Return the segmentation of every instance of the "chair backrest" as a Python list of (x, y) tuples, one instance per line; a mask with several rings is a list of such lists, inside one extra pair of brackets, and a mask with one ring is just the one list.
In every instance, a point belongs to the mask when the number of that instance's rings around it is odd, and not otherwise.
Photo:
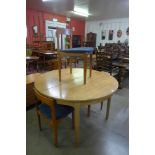
[(26, 85), (26, 107), (28, 107), (36, 104), (37, 102), (36, 98), (35, 97), (33, 89), (34, 85), (34, 82), (32, 82), (27, 84)]
[(34, 91), (36, 96), (38, 100), (47, 105), (50, 106), (53, 104), (54, 104), (54, 100), (46, 97), (41, 94), (34, 88)]
[(45, 104), (49, 106), (51, 110), (51, 112), (52, 120), (56, 120), (56, 115), (55, 106), (55, 102), (56, 104), (55, 100), (49, 98), (44, 96), (41, 94), (34, 88), (34, 91), (36, 96), (39, 101), (41, 101), (42, 104)]
[(106, 71), (110, 73), (111, 75), (112, 71), (112, 57), (111, 53), (101, 52), (97, 52), (96, 55), (96, 66), (97, 70), (102, 71)]

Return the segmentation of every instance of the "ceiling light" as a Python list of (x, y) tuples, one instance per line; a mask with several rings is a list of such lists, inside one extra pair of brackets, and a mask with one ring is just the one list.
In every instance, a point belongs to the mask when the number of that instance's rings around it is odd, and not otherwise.
[(74, 6), (74, 11), (86, 14), (90, 14), (88, 12), (88, 8), (82, 8), (78, 6)]
[(53, 0), (42, 0), (44, 2), (51, 1)]
[(75, 4), (73, 13), (83, 16), (87, 17), (91, 14), (88, 13), (88, 7), (84, 7), (76, 6)]
[(81, 16), (88, 17), (90, 15), (88, 14), (87, 14), (75, 11), (72, 11), (73, 13)]

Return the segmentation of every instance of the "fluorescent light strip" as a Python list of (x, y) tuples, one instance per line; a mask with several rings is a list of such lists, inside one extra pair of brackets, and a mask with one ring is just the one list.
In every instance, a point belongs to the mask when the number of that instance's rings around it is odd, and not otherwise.
[(53, 0), (42, 0), (44, 2), (51, 1)]
[(86, 17), (90, 16), (88, 15), (90, 14), (80, 13), (82, 12), (73, 11), (74, 14), (80, 15)]

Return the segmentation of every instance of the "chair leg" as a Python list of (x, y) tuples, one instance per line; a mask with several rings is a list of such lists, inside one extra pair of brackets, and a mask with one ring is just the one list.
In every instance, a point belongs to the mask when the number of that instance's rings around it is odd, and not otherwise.
[(74, 112), (72, 112), (72, 129), (76, 128), (74, 126)]
[(90, 110), (91, 106), (89, 104), (88, 107), (87, 117), (90, 117)]
[(102, 110), (103, 106), (103, 100), (101, 103), (101, 109), (99, 110)]
[(58, 130), (57, 123), (55, 124), (54, 122), (53, 126), (54, 136), (54, 144), (57, 148), (58, 144)]
[(41, 121), (40, 116), (37, 112), (38, 122), (38, 123), (40, 131), (42, 130), (41, 125)]

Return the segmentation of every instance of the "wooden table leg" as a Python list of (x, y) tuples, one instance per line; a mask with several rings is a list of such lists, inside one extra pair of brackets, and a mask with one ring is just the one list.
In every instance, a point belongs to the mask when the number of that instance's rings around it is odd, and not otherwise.
[(125, 73), (125, 67), (120, 67), (119, 70), (119, 89), (123, 88), (122, 87), (122, 85)]
[(44, 65), (43, 66), (45, 72), (45, 59), (46, 59), (44, 54)]
[(90, 54), (90, 78), (92, 75), (92, 54)]
[(108, 98), (107, 103), (106, 118), (106, 120), (108, 120), (110, 108), (111, 98), (112, 97)]
[(80, 134), (80, 105), (78, 104), (74, 106), (74, 123), (75, 131), (74, 129), (75, 133), (75, 145), (78, 146), (79, 146), (79, 142), (80, 136), (79, 138)]
[(59, 82), (61, 82), (61, 58), (59, 53), (58, 58), (58, 63), (59, 75)]
[(69, 61), (70, 67), (70, 74), (72, 74), (72, 59), (70, 57)]
[(84, 58), (84, 63), (83, 61), (84, 65), (84, 84), (86, 84), (87, 71), (87, 55), (85, 53)]
[(37, 73), (39, 71), (38, 66), (38, 59), (36, 62), (36, 67)]

